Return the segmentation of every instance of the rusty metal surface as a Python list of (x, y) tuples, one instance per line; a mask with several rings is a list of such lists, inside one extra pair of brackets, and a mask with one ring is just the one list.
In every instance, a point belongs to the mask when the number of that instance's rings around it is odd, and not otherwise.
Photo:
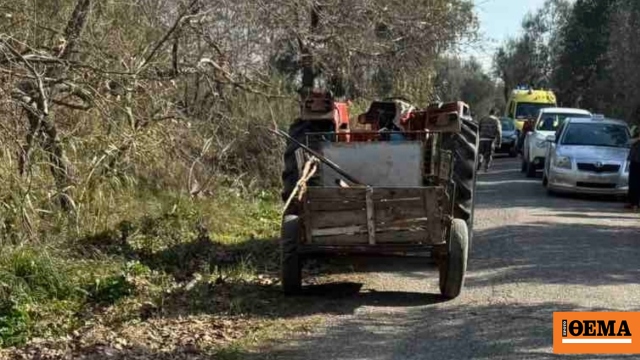
[[(404, 187), (418, 187), (422, 185), (422, 179), (423, 159), (424, 155), (422, 142), (416, 141), (403, 141), (399, 142), (369, 142), (337, 143), (327, 142), (323, 144), (321, 152), (325, 156), (340, 166), (345, 172), (352, 174), (365, 183), (371, 186)], [(323, 163), (321, 170), (322, 186), (336, 186), (336, 181), (344, 178)]]

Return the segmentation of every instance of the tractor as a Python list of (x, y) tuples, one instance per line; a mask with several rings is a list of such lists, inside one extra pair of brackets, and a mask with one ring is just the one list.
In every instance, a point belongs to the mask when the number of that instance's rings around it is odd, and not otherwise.
[(358, 115), (351, 124), (347, 103), (337, 101), (329, 91), (309, 90), (301, 99), (301, 116), (290, 125), (288, 133), (282, 132), (288, 143), (284, 155), (283, 188), (282, 197), (286, 203), (281, 228), (281, 283), (285, 295), (297, 295), (302, 289), (302, 266), (307, 259), (323, 256), (417, 256), (431, 259), (438, 267), (440, 293), (447, 298), (456, 298), (461, 292), (472, 242), (478, 148), (478, 125), (471, 119), (469, 106), (463, 102), (435, 103), (419, 109), (403, 98), (391, 98), (373, 102), (365, 113)]

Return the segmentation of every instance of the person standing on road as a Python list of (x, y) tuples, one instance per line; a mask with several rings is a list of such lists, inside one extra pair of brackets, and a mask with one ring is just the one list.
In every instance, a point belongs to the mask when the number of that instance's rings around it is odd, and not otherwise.
[(488, 171), (492, 161), (494, 150), (501, 146), (502, 134), (501, 122), (495, 115), (497, 110), (491, 109), (488, 116), (480, 120), (479, 125), (480, 142), (479, 151), (480, 160), (478, 163), (478, 171), (483, 164), (485, 172)]
[(631, 143), (632, 143), (628, 157), (629, 165), (629, 175), (628, 179), (629, 183), (628, 190), (628, 202), (626, 207), (635, 211), (639, 210), (640, 204), (640, 128), (634, 128)]

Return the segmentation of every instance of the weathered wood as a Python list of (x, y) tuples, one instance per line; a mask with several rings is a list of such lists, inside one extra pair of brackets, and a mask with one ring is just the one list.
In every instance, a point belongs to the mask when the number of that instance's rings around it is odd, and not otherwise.
[(373, 196), (374, 192), (372, 187), (368, 187), (366, 193), (366, 202), (367, 208), (366, 206), (367, 222), (368, 238), (370, 246), (376, 244), (376, 239), (375, 212)]
[(429, 232), (432, 237), (430, 241), (435, 243), (439, 242), (442, 236), (442, 220), (443, 206), (442, 199), (444, 195), (444, 188), (437, 188), (435, 197), (429, 197), (427, 193), (424, 193), (424, 201), (425, 211), (427, 215)]
[(420, 198), (413, 200), (407, 200), (384, 202), (379, 202), (375, 204), (376, 210), (376, 223), (383, 223), (406, 219), (409, 219), (426, 217), (426, 215), (422, 199)]
[[(382, 224), (383, 225), (376, 224), (376, 233), (394, 231), (409, 231), (428, 230), (428, 220), (425, 218), (421, 218), (417, 219), (410, 219), (398, 221)], [(316, 228), (312, 229), (311, 234), (314, 237), (320, 236), (341, 235), (368, 234), (368, 227), (365, 225), (356, 225), (352, 226), (348, 226), (324, 228)]]
[(312, 229), (312, 237), (332, 236), (339, 235), (349, 235), (362, 234), (367, 231), (366, 227), (362, 226), (349, 226), (345, 227), (330, 228), (320, 229)]
[(311, 228), (315, 229), (341, 227), (356, 226), (362, 225), (365, 226), (367, 222), (366, 212), (362, 210), (358, 211), (336, 211), (332, 212), (328, 211), (324, 212), (311, 212), (310, 221)]
[(382, 223), (377, 223), (376, 225), (377, 231), (402, 230), (419, 228), (428, 229), (428, 221), (426, 217), (418, 218), (398, 220), (390, 222)]
[[(422, 231), (401, 231), (377, 232), (375, 240), (377, 245), (390, 244), (417, 244), (421, 243), (426, 245), (431, 244), (429, 241), (429, 232), (421, 230)], [(313, 238), (313, 244), (332, 245), (341, 245), (368, 244), (369, 240), (369, 236), (365, 233), (349, 235), (317, 236)]]
[(376, 203), (372, 202), (374, 211), (369, 215), (368, 210), (349, 210), (327, 211), (312, 211), (308, 206), (305, 215), (308, 211), (311, 227), (314, 229), (336, 227), (367, 225), (367, 216), (373, 216), (374, 226), (401, 221), (426, 218), (427, 215), (422, 200), (411, 200), (409, 201), (401, 201), (393, 203)]
[(435, 174), (437, 154), (438, 152), (437, 141), (439, 137), (439, 134), (433, 134), (433, 136), (431, 139), (431, 154), (429, 163), (430, 165), (430, 170), (429, 168), (430, 175), (434, 175)]
[(331, 202), (321, 201), (308, 202), (305, 206), (309, 208), (309, 210), (315, 213), (317, 212), (332, 211), (366, 211), (366, 205), (365, 200), (363, 197), (362, 201), (350, 201), (346, 202), (340, 201)]
[[(335, 202), (358, 201), (365, 201), (366, 195), (366, 188), (360, 187), (343, 188), (337, 187), (308, 187), (309, 202)], [(373, 201), (390, 200), (411, 199), (420, 198), (424, 192), (431, 192), (435, 191), (436, 187), (431, 187), (417, 188), (375, 188), (373, 196)]]
[(438, 173), (438, 177), (443, 180), (447, 180), (450, 179), (452, 168), (452, 155), (451, 151), (444, 151), (444, 150), (440, 152), (440, 161)]
[[(311, 243), (312, 239), (312, 213), (308, 207), (304, 206), (303, 207), (303, 219), (304, 221), (302, 222), (303, 226), (304, 236), (304, 243)], [(306, 202), (308, 195), (309, 194), (305, 193), (304, 194), (302, 199), (303, 203)]]

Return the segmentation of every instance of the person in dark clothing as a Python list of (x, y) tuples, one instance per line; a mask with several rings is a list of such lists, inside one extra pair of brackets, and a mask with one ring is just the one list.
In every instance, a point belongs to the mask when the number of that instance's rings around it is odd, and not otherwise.
[(484, 165), (485, 172), (487, 172), (491, 164), (495, 149), (501, 147), (502, 133), (502, 128), (500, 120), (496, 116), (496, 110), (491, 108), (490, 115), (479, 121), (479, 134), (480, 138), (478, 151), (479, 155), (478, 170)]
[(628, 157), (629, 165), (629, 175), (628, 179), (629, 183), (628, 190), (628, 201), (626, 208), (636, 211), (639, 209), (640, 205), (640, 128), (635, 128), (633, 132), (632, 143)]

